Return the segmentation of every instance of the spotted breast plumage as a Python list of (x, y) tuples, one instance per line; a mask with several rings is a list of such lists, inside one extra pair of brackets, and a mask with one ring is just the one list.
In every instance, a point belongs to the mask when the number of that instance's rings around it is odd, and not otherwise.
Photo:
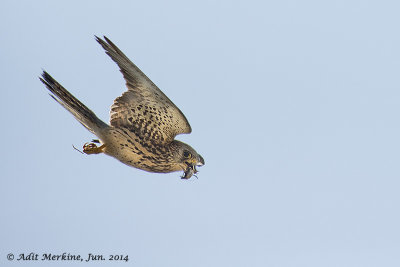
[[(192, 147), (175, 139), (176, 134), (191, 133), (191, 127), (183, 113), (174, 104), (142, 71), (123, 54), (121, 50), (106, 37), (102, 39), (96, 36), (97, 41), (111, 58), (118, 65), (125, 80), (128, 90), (114, 100), (110, 114), (110, 126), (102, 121), (88, 108), (69, 92), (44, 70), (40, 79), (46, 86), (55, 100), (71, 113), (81, 124), (99, 138), (83, 146), (83, 152), (87, 154), (96, 154), (103, 153), (113, 157), (130, 166), (150, 172), (165, 173), (184, 170), (183, 179), (187, 179), (197, 173), (196, 166), (204, 166), (204, 159)], [(95, 143), (99, 143), (98, 147)]]

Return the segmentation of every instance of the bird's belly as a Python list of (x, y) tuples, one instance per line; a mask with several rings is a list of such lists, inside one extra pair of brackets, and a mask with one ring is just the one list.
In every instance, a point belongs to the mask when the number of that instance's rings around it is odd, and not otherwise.
[(137, 152), (129, 147), (122, 146), (116, 149), (114, 147), (110, 147), (106, 146), (104, 153), (117, 159), (123, 163), (134, 167), (139, 168), (139, 165), (141, 158)]
[(126, 131), (121, 132), (121, 129), (112, 129), (106, 136), (106, 138), (102, 138), (102, 140), (105, 145), (104, 153), (115, 158), (121, 162), (127, 165), (140, 169), (151, 172), (166, 173), (166, 172), (177, 171), (171, 167), (163, 158), (156, 157), (149, 151), (139, 143), (134, 140), (139, 140), (139, 137), (133, 135), (135, 134), (130, 132), (128, 135)]

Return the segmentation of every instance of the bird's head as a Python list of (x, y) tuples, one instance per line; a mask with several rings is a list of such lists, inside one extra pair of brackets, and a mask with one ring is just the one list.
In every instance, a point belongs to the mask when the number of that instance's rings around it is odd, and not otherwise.
[(177, 149), (175, 151), (175, 158), (176, 162), (179, 166), (184, 172), (183, 176), (180, 178), (185, 179), (189, 179), (190, 177), (198, 172), (196, 168), (196, 166), (203, 166), (205, 163), (203, 157), (194, 150), (193, 148), (186, 144), (182, 142), (175, 140), (174, 141)]

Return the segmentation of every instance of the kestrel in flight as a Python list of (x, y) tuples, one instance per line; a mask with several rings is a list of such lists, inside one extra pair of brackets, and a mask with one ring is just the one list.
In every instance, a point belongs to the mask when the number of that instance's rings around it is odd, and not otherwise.
[(204, 165), (204, 159), (190, 146), (180, 141), (174, 139), (177, 134), (191, 133), (191, 127), (185, 116), (165, 94), (133, 63), (127, 58), (117, 46), (104, 36), (104, 40), (96, 36), (97, 41), (111, 58), (118, 65), (125, 80), (128, 90), (114, 100), (110, 113), (110, 126), (101, 120), (88, 108), (69, 92), (45, 71), (40, 79), (51, 93), (52, 97), (75, 117), (82, 125), (100, 139), (91, 141), (99, 143), (99, 147), (94, 143), (86, 143), (83, 147), (83, 152), (87, 154), (96, 154), (103, 153), (113, 157), (127, 165), (150, 172), (165, 173), (183, 170), (184, 172), (182, 179), (188, 179), (197, 172), (196, 167)]

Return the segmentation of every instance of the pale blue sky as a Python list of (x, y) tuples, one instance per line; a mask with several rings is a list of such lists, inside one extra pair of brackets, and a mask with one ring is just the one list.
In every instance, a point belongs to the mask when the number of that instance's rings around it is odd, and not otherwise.
[[(67, 1), (4, 1), (0, 8), (0, 48), (2, 139), (0, 194), (0, 266), (98, 266), (90, 263), (7, 262), (7, 253), (76, 253), (129, 254), (129, 264), (106, 262), (103, 266), (192, 266), (305, 266), (352, 266), (400, 266), (400, 169), (400, 106), (400, 5), (398, 1), (293, 1)], [(94, 137), (49, 96), (37, 77), (44, 68), (101, 118), (107, 122), (111, 102), (125, 90), (123, 79), (116, 66), (94, 40), (94, 34), (108, 36), (164, 91), (185, 114), (194, 130), (192, 134), (177, 137), (193, 146), (205, 159), (206, 165), (200, 169), (199, 180), (181, 181), (181, 173), (153, 174), (128, 167), (107, 156), (83, 156), (72, 149), (72, 144), (80, 147)]]

